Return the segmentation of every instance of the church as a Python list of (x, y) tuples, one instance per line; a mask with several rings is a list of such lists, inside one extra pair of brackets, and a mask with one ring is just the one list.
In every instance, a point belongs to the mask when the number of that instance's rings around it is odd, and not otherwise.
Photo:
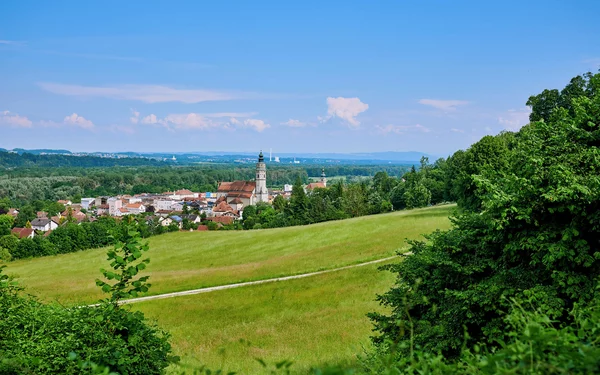
[(261, 150), (256, 167), (256, 177), (255, 181), (244, 181), (220, 182), (216, 194), (218, 199), (222, 199), (223, 196), (229, 205), (233, 205), (241, 203), (244, 207), (250, 205), (254, 205), (260, 202), (269, 202), (269, 196), (266, 183), (266, 166), (262, 152)]

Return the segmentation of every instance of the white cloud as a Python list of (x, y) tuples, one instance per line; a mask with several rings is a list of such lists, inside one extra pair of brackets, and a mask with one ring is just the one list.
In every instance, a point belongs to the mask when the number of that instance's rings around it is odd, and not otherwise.
[(131, 109), (132, 117), (130, 117), (130, 122), (134, 124), (137, 124), (139, 122), (140, 112), (137, 111), (133, 109)]
[(32, 122), (27, 117), (16, 114), (11, 113), (11, 112), (6, 110), (6, 111), (1, 112), (0, 117), (0, 124), (5, 124), (17, 127), (22, 127), (29, 128), (32, 126)]
[(190, 130), (188, 129), (204, 130), (216, 128), (228, 129), (232, 129), (233, 126), (243, 128), (251, 128), (260, 132), (271, 126), (260, 119), (247, 119), (242, 122), (235, 117), (231, 117), (228, 119), (221, 119), (227, 115), (234, 115), (242, 117), (248, 115), (244, 113), (211, 113), (207, 114), (193, 113), (187, 114), (170, 114), (163, 118), (159, 118), (154, 113), (144, 117), (139, 121), (143, 124), (156, 124), (161, 125), (170, 130)]
[(352, 98), (336, 97), (338, 98), (328, 97), (326, 101), (328, 106), (328, 117), (318, 117), (319, 121), (323, 122), (333, 117), (338, 117), (347, 122), (350, 126), (355, 128), (359, 126), (360, 122), (355, 118), (361, 113), (365, 111), (369, 108), (368, 104), (361, 102), (359, 98)]
[(529, 122), (529, 116), (531, 112), (531, 108), (522, 108), (520, 109), (511, 109), (502, 115), (498, 117), (498, 121), (506, 130), (515, 131), (519, 130), (523, 126)]
[(43, 89), (52, 93), (70, 96), (89, 97), (102, 97), (123, 100), (135, 100), (150, 103), (172, 102), (195, 103), (207, 101), (221, 101), (253, 97), (253, 94), (243, 93), (237, 93), (211, 90), (193, 89), (178, 89), (157, 85), (122, 85), (102, 87), (61, 84), (57, 83), (42, 83), (37, 84)]
[(438, 109), (446, 111), (455, 111), (459, 105), (460, 106), (469, 104), (469, 101), (457, 100), (448, 100), (426, 99), (422, 99), (418, 101), (421, 104), (431, 106)]
[(252, 128), (257, 131), (260, 132), (264, 131), (265, 129), (270, 127), (270, 125), (265, 123), (263, 120), (253, 119), (245, 119), (243, 123), (244, 127), (248, 127)]
[(144, 124), (156, 124), (158, 121), (157, 115), (151, 114), (141, 119), (141, 123)]
[(381, 134), (390, 134), (388, 133), (403, 134), (409, 132), (418, 132), (427, 133), (431, 130), (419, 124), (410, 126), (389, 125), (383, 126), (376, 126), (377, 131)]
[(197, 129), (201, 130), (206, 129), (218, 126), (203, 116), (199, 114), (195, 113), (190, 113), (188, 114), (171, 114), (167, 116), (162, 120), (159, 120), (159, 122), (170, 128), (181, 129)]
[(292, 127), (303, 127), (307, 125), (307, 124), (298, 120), (293, 119), (289, 119), (288, 121), (282, 123), (282, 125), (286, 125)]
[(460, 133), (464, 133), (465, 131), (461, 129), (453, 128), (449, 129), (453, 132)]
[(94, 127), (94, 125), (92, 121), (88, 120), (83, 117), (78, 115), (74, 113), (69, 116), (66, 116), (63, 121), (65, 124), (77, 126), (86, 129), (90, 129)]

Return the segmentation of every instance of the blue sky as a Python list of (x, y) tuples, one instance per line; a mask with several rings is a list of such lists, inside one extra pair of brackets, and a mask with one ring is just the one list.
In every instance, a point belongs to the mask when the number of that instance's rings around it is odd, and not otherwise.
[(107, 1), (99, 2), (6, 0), (0, 6), (0, 148), (65, 148), (76, 151), (249, 151), (272, 148), (276, 152), (329, 152), (420, 151), (443, 156), (470, 145), (485, 135), (520, 128), (527, 120), (526, 99), (546, 88), (562, 88), (571, 77), (600, 67), (600, 1), (593, 1), (305, 1), (227, 1)]

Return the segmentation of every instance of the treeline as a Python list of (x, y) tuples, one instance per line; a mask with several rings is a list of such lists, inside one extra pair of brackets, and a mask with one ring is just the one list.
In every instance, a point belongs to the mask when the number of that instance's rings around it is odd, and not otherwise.
[(517, 132), (484, 138), (465, 151), (456, 152), (447, 162), (449, 181), (445, 189), (457, 199), (461, 211), (453, 218), (453, 229), (432, 233), (426, 242), (414, 242), (411, 249), (413, 254), (397, 264), (383, 267), (398, 276), (394, 288), (377, 298), (390, 312), (369, 314), (378, 333), (374, 340), (377, 347), (369, 363), (373, 373), (421, 373), (433, 368), (440, 374), (469, 373), (585, 374), (600, 373), (600, 344), (598, 337), (600, 310), (600, 151), (600, 73), (574, 77), (563, 90), (548, 90), (529, 98), (527, 103), (532, 109), (530, 123)]
[[(22, 168), (0, 172), (0, 197), (8, 197), (17, 208), (36, 200), (78, 199), (82, 196), (93, 197), (108, 195), (148, 193), (161, 193), (186, 188), (196, 192), (215, 191), (220, 181), (251, 180), (255, 179), (255, 167), (246, 166), (242, 167), (230, 164), (216, 165), (209, 166), (183, 167), (102, 168)], [(285, 184), (293, 184), (298, 178), (304, 183), (309, 183), (309, 177), (321, 176), (321, 169), (307, 169), (300, 167), (268, 165), (268, 186), (281, 188)], [(375, 166), (335, 166), (324, 170), (329, 175), (372, 176), (383, 169), (398, 176), (406, 170), (406, 166), (381, 167)]]
[(52, 168), (57, 167), (82, 167), (86, 168), (93, 167), (111, 167), (120, 166), (124, 167), (141, 166), (158, 166), (169, 165), (165, 162), (146, 158), (107, 158), (95, 156), (51, 155), (53, 154), (39, 155), (28, 153), (11, 153), (4, 151), (0, 151), (0, 167), (7, 168), (34, 167)]
[(8, 215), (0, 215), (0, 260), (8, 261), (18, 259), (68, 253), (111, 245), (123, 240), (127, 235), (127, 229), (134, 220), (140, 235), (144, 238), (169, 232), (180, 231), (179, 227), (175, 222), (168, 226), (162, 226), (158, 221), (158, 216), (147, 220), (141, 215), (137, 217), (129, 216), (122, 219), (117, 219), (105, 216), (99, 217), (96, 221), (79, 223), (71, 222), (66, 218), (67, 222), (54, 230), (47, 237), (41, 233), (36, 235), (32, 238), (24, 238), (20, 239), (10, 233), (10, 222), (6, 221)]

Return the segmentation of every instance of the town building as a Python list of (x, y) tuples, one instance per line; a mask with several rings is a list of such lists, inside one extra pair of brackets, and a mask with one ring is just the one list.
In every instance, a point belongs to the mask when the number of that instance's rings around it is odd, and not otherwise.
[(17, 236), (19, 239), (28, 238), (32, 238), (35, 236), (35, 232), (33, 228), (13, 228), (11, 231), (12, 234)]
[(269, 196), (266, 181), (266, 166), (262, 152), (261, 150), (256, 167), (256, 177), (255, 181), (244, 181), (222, 182), (219, 185), (217, 191), (217, 198), (225, 197), (228, 202), (237, 198), (241, 201), (243, 206), (254, 205), (260, 202), (269, 202)]
[(327, 180), (324, 169), (323, 167), (320, 180), (321, 181), (310, 183), (305, 187), (306, 192), (307, 191), (311, 191), (315, 189), (316, 188), (326, 188), (327, 186)]
[(58, 227), (58, 223), (50, 219), (46, 218), (37, 218), (30, 222), (32, 229), (40, 231), (45, 232), (56, 229)]

